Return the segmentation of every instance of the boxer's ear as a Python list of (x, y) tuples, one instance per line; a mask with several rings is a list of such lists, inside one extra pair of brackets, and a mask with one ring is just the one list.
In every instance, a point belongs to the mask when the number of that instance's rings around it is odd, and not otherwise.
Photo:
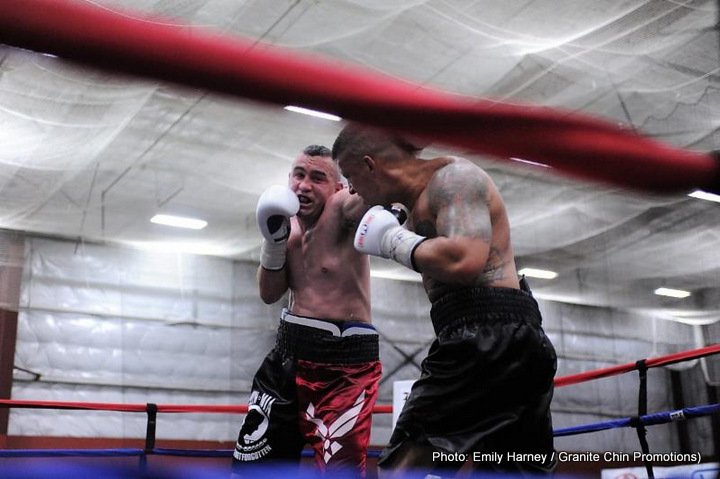
[(368, 155), (364, 155), (366, 156), (363, 156), (362, 161), (369, 173), (373, 173), (376, 168), (376, 160), (372, 157)]

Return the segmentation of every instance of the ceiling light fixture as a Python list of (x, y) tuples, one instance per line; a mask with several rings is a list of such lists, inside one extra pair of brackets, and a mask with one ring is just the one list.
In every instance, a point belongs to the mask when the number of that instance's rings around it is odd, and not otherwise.
[(656, 295), (682, 299), (688, 297), (692, 294), (687, 291), (669, 288), (661, 287), (654, 290), (654, 292)]
[(333, 121), (340, 121), (343, 119), (338, 116), (322, 112), (301, 107), (289, 105), (284, 107), (284, 109), (290, 111), (311, 116), (325, 119)]
[(696, 190), (688, 195), (688, 196), (704, 200), (716, 202), (720, 203), (720, 195), (715, 194), (706, 192), (701, 190)]
[(531, 278), (548, 279), (555, 279), (558, 275), (556, 272), (547, 270), (531, 268), (524, 268), (518, 271), (519, 275), (524, 275)]
[(207, 222), (203, 220), (192, 218), (161, 214), (153, 216), (150, 220), (152, 223), (175, 227), (198, 230), (205, 228), (207, 226)]
[(535, 166), (546, 168), (552, 168), (552, 166), (546, 164), (528, 160), (520, 158), (514, 157), (512, 157), (508, 158), (512, 161), (519, 162), (530, 165)]

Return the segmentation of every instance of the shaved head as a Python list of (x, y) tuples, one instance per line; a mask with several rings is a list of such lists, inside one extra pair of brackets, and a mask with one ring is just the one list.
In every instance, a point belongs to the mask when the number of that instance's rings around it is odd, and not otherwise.
[(332, 156), (332, 151), (324, 145), (313, 144), (308, 146), (303, 149), (302, 154), (311, 157), (318, 157), (327, 158), (327, 161), (331, 168), (328, 172), (332, 175), (333, 181), (341, 181), (341, 175), (337, 166), (336, 162), (333, 161)]
[(411, 141), (407, 138), (397, 133), (357, 123), (350, 123), (342, 129), (334, 143), (332, 151), (332, 157), (336, 160), (343, 155), (348, 155), (351, 157), (361, 157), (364, 155), (375, 155), (393, 146), (400, 148), (404, 152), (415, 155), (421, 151), (422, 147)]

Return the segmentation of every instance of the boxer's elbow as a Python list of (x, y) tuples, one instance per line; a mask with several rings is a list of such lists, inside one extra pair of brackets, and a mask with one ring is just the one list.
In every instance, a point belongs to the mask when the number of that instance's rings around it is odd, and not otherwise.
[(469, 285), (476, 284), (478, 278), (482, 273), (484, 266), (484, 261), (478, 261), (478, 259), (473, 257), (463, 257), (447, 265), (447, 273), (449, 282), (456, 284)]
[(262, 301), (266, 304), (272, 304), (282, 299), (285, 294), (287, 290), (287, 286), (283, 285), (273, 284), (269, 285), (265, 285), (261, 284), (259, 290), (259, 294)]
[(261, 290), (260, 293), (260, 297), (263, 302), (264, 303), (268, 305), (273, 304), (278, 301), (283, 297), (283, 293), (279, 294), (273, 292), (272, 293)]
[(421, 272), (443, 282), (451, 284), (470, 285), (476, 284), (478, 278), (484, 269), (485, 265), (485, 260), (474, 255), (468, 254), (463, 255), (448, 255), (442, 258), (437, 258), (437, 262), (426, 262), (427, 268), (420, 268)]
[(422, 253), (423, 258), (420, 262), (420, 271), (429, 275), (441, 281), (453, 284), (471, 285), (476, 283), (478, 278), (484, 271), (488, 257), (488, 249), (484, 244), (455, 239), (444, 239), (428, 245), (437, 247), (421, 249), (424, 243), (415, 251)]
[(260, 267), (257, 274), (259, 295), (264, 304), (272, 304), (280, 300), (284, 295), (288, 288), (287, 282), (284, 271), (268, 271)]

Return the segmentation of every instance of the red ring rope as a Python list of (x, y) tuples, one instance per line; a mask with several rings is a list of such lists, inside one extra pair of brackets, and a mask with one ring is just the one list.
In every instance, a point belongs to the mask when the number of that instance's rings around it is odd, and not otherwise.
[[(148, 404), (101, 403), (89, 402), (49, 401), (20, 400), (0, 399), (0, 407), (97, 410), (133, 412), (146, 412)], [(555, 378), (555, 386), (560, 387), (625, 373), (637, 369), (637, 363), (635, 362)], [(646, 367), (651, 368), (704, 357), (720, 353), (720, 343), (710, 346), (647, 359), (644, 360)], [(168, 413), (246, 413), (248, 409), (247, 405), (169, 405), (157, 404), (157, 412)], [(376, 405), (372, 413), (392, 413), (392, 405)]]
[[(633, 362), (571, 375), (559, 377), (555, 377), (555, 386), (560, 387), (625, 373), (637, 369), (637, 363)], [(645, 365), (649, 368), (661, 366), (698, 358), (720, 353), (720, 344), (717, 344), (698, 349), (680, 352), (664, 356), (652, 358), (645, 360)]]
[(180, 83), (209, 90), (283, 105), (298, 104), (378, 126), (398, 129), (501, 158), (517, 157), (554, 166), (568, 174), (656, 192), (686, 192), (692, 188), (720, 191), (720, 162), (712, 155), (675, 148), (636, 134), (608, 122), (575, 113), (542, 107), (507, 104), (460, 97), (425, 88), (355, 67), (325, 61), (291, 51), (257, 44), (247, 40), (211, 34), (198, 29), (145, 18), (141, 14), (129, 13), (121, 15), (93, 5), (67, 0), (1, 0), (0, 5), (0, 42), (53, 54), (111, 70)]
[[(62, 401), (22, 400), (0, 399), (0, 407), (12, 407), (34, 409), (92, 410), (124, 412), (147, 412), (147, 404), (104, 403), (88, 402)], [(158, 413), (226, 413), (245, 414), (248, 410), (248, 405), (199, 405), (193, 404), (189, 405), (175, 404), (157, 404)], [(392, 413), (392, 405), (376, 405), (372, 413), (385, 414)]]

